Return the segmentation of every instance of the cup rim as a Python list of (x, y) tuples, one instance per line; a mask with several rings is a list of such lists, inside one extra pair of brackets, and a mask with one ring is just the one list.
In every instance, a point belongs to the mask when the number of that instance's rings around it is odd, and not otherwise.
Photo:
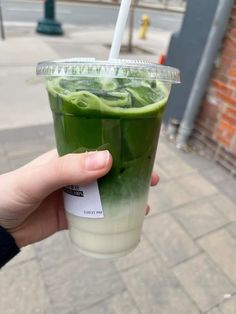
[(120, 78), (143, 79), (155, 79), (171, 83), (180, 83), (180, 71), (176, 68), (145, 61), (141, 60), (123, 59), (97, 60), (94, 58), (70, 58), (68, 59), (62, 59), (45, 61), (37, 63), (36, 73), (38, 76), (49, 77), (87, 77), (99, 77)]

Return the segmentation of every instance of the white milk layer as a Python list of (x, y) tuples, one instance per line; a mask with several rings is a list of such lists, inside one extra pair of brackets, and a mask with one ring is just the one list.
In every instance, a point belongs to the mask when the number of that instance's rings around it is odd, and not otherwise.
[(137, 199), (131, 202), (124, 202), (117, 204), (113, 204), (108, 207), (103, 205), (104, 213), (104, 218), (84, 218), (76, 216), (68, 212), (66, 213), (69, 225), (69, 231), (72, 242), (82, 252), (87, 255), (99, 258), (110, 258), (124, 255), (133, 250), (139, 244), (145, 211), (146, 201), (146, 196), (145, 199)]

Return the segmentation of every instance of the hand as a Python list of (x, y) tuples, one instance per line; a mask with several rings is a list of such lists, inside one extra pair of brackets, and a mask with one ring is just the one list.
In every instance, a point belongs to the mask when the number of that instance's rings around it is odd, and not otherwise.
[[(0, 176), (0, 225), (8, 230), (14, 237), (18, 246), (21, 247), (41, 240), (51, 235), (60, 230), (67, 229), (67, 223), (63, 204), (62, 189), (63, 186), (76, 184), (81, 185), (85, 185), (105, 175), (110, 169), (112, 165), (112, 158), (108, 151), (96, 152), (91, 152), (80, 154), (69, 154), (59, 158), (55, 150), (41, 156), (24, 166), (14, 171), (4, 174)], [(158, 181), (157, 175), (152, 175), (151, 185), (156, 185)], [(150, 207), (147, 207), (146, 214), (148, 213)]]
[[(158, 183), (160, 179), (158, 175), (154, 172), (153, 174), (152, 172), (151, 183), (150, 185), (152, 186), (156, 186)], [(148, 204), (145, 211), (145, 215), (146, 217), (149, 213), (150, 211), (150, 207)]]

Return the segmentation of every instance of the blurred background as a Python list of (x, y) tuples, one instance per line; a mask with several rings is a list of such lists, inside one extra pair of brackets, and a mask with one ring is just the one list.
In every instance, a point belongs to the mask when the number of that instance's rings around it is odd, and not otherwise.
[[(191, 313), (226, 314), (236, 313), (236, 108), (236, 0), (133, 0), (127, 25), (122, 44), (120, 57), (147, 60), (180, 68), (182, 84), (173, 87), (169, 100), (159, 141), (155, 169), (161, 178), (159, 185), (151, 189), (149, 197), (151, 212), (145, 220), (143, 234), (140, 245), (133, 253), (119, 259), (110, 261), (95, 260), (74, 252), (69, 243), (67, 232), (61, 232), (45, 240), (22, 249), (21, 253), (0, 271), (0, 312), (6, 314), (30, 314), (34, 313), (57, 314), (187, 314)], [(43, 80), (35, 75), (36, 64), (40, 61), (72, 57), (94, 57), (100, 59), (108, 58), (120, 2), (116, 0), (84, 1), (68, 0), (60, 1), (0, 0), (0, 173), (15, 169), (55, 146), (51, 114)]]

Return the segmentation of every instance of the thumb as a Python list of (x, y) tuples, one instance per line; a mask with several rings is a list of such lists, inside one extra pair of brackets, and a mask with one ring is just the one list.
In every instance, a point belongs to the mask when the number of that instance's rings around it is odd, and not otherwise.
[(104, 176), (110, 169), (112, 164), (112, 157), (108, 151), (97, 151), (95, 152), (90, 152), (79, 154), (69, 154), (61, 157), (55, 156), (38, 165), (34, 165), (33, 163), (27, 167), (22, 168), (23, 172), (19, 177), (20, 181), (19, 183), (19, 188), (23, 194), (35, 200), (41, 200), (54, 191), (59, 189), (67, 185), (86, 185), (100, 177)]

